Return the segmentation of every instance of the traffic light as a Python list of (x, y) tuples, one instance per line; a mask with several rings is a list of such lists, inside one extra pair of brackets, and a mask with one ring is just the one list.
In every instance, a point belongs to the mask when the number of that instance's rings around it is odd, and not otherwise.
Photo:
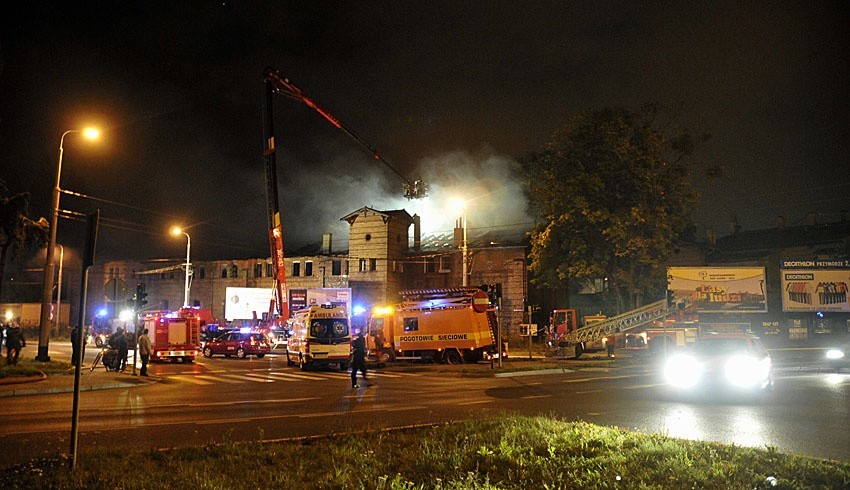
[(147, 298), (147, 294), (145, 291), (146, 287), (144, 283), (138, 283), (136, 290), (135, 301), (136, 311), (141, 311), (147, 303), (146, 296)]

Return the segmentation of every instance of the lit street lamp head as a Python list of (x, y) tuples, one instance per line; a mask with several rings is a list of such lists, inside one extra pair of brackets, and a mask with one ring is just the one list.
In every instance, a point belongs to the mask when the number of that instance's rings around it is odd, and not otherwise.
[[(48, 353), (50, 325), (50, 308), (52, 300), (53, 278), (55, 271), (54, 253), (56, 246), (59, 206), (61, 176), (65, 137), (71, 133), (82, 133), (85, 138), (90, 140), (97, 139), (100, 133), (97, 129), (90, 127), (89, 128), (68, 130), (61, 134), (60, 141), (55, 184), (52, 191), (51, 218), (44, 270), (41, 309), (40, 315), (38, 352), (35, 360), (46, 362), (50, 360)], [(58, 294), (57, 305), (61, 302), (61, 293)]]

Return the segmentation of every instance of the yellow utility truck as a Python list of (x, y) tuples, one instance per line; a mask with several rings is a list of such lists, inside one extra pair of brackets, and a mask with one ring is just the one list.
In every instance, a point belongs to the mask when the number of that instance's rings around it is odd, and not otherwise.
[(400, 292), (404, 302), (394, 307), (377, 307), (373, 310), (369, 328), (367, 345), (378, 360), (422, 360), (459, 364), (465, 362), (472, 363), (492, 358), (496, 351), (495, 331), (498, 327), (495, 313), (489, 302), (487, 294), (478, 288), (461, 287), (452, 288), (406, 291)]

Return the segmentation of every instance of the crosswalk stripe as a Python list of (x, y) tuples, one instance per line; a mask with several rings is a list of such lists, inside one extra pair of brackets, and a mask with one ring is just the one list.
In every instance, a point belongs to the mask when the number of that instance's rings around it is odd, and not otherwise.
[(247, 378), (245, 374), (223, 374), (218, 377), (221, 379), (233, 379), (241, 382), (245, 382), (247, 380), (258, 382), (263, 382), (255, 379)]
[(257, 374), (247, 373), (244, 376), (250, 381), (270, 383), (276, 381), (272, 379), (270, 379), (266, 376)]
[(320, 380), (329, 379), (325, 376), (320, 376), (305, 374), (295, 373), (273, 372), (269, 372), (268, 375), (277, 377), (292, 378), (297, 379)]
[(203, 380), (197, 379), (193, 376), (181, 375), (177, 375), (173, 376), (169, 376), (170, 379), (176, 379), (194, 384), (203, 386), (204, 385), (209, 385), (213, 384), (212, 382)]
[(244, 381), (240, 381), (228, 379), (224, 379), (219, 376), (199, 375), (195, 375), (194, 377), (212, 381), (215, 382), (221, 382), (229, 384), (240, 384)]

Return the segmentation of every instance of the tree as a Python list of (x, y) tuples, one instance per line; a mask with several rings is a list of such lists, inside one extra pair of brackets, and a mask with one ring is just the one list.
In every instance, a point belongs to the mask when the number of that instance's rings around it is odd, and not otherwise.
[[(2, 297), (2, 288), (6, 262), (9, 257), (16, 258), (22, 249), (34, 246), (45, 246), (48, 242), (49, 223), (44, 217), (35, 222), (27, 216), (30, 194), (26, 192), (14, 195), (10, 197), (0, 196), (0, 297)], [(0, 191), (7, 191), (5, 186), (0, 180)]]
[(550, 287), (567, 286), (570, 280), (606, 279), (621, 311), (642, 305), (644, 295), (653, 296), (664, 289), (666, 278), (664, 265), (676, 242), (693, 231), (692, 214), (697, 198), (688, 181), (689, 168), (685, 163), (696, 147), (695, 139), (688, 131), (667, 138), (654, 122), (661, 112), (659, 106), (649, 106), (638, 114), (619, 107), (590, 110), (577, 114), (541, 148), (521, 160), (523, 176), (529, 193), (529, 201), (538, 221), (531, 238), (530, 267), (536, 283)]

